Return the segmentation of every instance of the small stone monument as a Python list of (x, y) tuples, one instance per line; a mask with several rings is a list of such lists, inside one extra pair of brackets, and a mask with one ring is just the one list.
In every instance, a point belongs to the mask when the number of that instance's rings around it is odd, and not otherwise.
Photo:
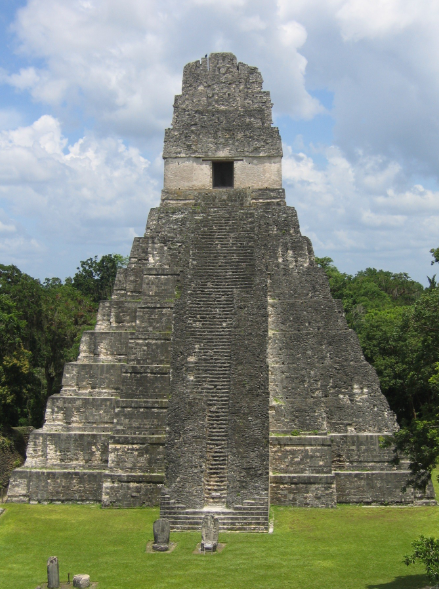
[(59, 565), (57, 557), (53, 556), (48, 559), (47, 563), (47, 567), (48, 583), (47, 585), (48, 589), (59, 589)]
[(218, 544), (219, 528), (219, 522), (218, 518), (212, 515), (207, 515), (203, 518), (202, 525), (202, 534), (201, 551), (208, 552), (215, 552), (217, 548)]
[(154, 522), (153, 526), (154, 542), (151, 548), (155, 551), (159, 551), (161, 552), (168, 551), (169, 547), (170, 533), (170, 525), (168, 519), (160, 518)]
[(90, 585), (90, 576), (87, 574), (78, 574), (73, 576), (73, 587), (79, 588), (80, 589), (84, 589), (89, 587)]

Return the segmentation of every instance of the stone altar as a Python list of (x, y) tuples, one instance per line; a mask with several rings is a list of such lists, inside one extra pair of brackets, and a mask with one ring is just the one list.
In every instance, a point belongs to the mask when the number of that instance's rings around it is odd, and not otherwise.
[(200, 529), (204, 515), (218, 516), (220, 530), (268, 531), (269, 502), (294, 506), (334, 507), (338, 502), (408, 504), (434, 499), (431, 486), (424, 497), (400, 491), (407, 477), (407, 463), (391, 466), (392, 451), (379, 448), (379, 436), (395, 432), (396, 420), (380, 390), (377, 375), (364, 358), (356, 334), (348, 328), (340, 303), (332, 299), (325, 273), (315, 263), (312, 243), (301, 233), (295, 209), (286, 205), (282, 182), (282, 148), (278, 129), (272, 125), (270, 93), (262, 89), (262, 78), (257, 68), (238, 62), (231, 53), (217, 53), (184, 66), (182, 93), (175, 98), (172, 126), (164, 132), (164, 187), (160, 206), (150, 211), (144, 236), (135, 238), (127, 268), (119, 271), (111, 300), (100, 303), (96, 329), (83, 334), (78, 360), (65, 366), (62, 391), (48, 400), (44, 427), (31, 433), (25, 465), (12, 473), (8, 502), (101, 502), (105, 506), (129, 507), (158, 504), (173, 530)]

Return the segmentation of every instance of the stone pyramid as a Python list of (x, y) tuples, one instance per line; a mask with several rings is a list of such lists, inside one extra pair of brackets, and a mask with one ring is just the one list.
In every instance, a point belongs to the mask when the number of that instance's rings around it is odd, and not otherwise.
[[(325, 273), (315, 263), (311, 240), (301, 235), (295, 209), (286, 205), (281, 172), (282, 148), (278, 129), (272, 125), (270, 94), (262, 89), (262, 78), (257, 68), (238, 62), (231, 53), (216, 53), (184, 67), (182, 94), (175, 97), (172, 127), (166, 130), (163, 156), (165, 161), (164, 184), (160, 207), (151, 210), (144, 236), (135, 239), (127, 269), (119, 270), (111, 301), (101, 302), (96, 329), (83, 335), (78, 360), (65, 366), (62, 391), (48, 400), (44, 427), (31, 433), (25, 466), (14, 471), (7, 500), (21, 502), (100, 502), (105, 506), (130, 507), (161, 504), (161, 515), (170, 519), (172, 529), (199, 529), (204, 514), (217, 514), (222, 530), (267, 531), (269, 503), (332, 508), (337, 502), (413, 504), (420, 500), (412, 491), (400, 492), (407, 476), (406, 465), (390, 466), (392, 451), (379, 448), (379, 436), (396, 430), (396, 420), (380, 390), (375, 370), (365, 361), (356, 334), (348, 328), (340, 303), (332, 299)], [(431, 487), (423, 501), (433, 497)]]

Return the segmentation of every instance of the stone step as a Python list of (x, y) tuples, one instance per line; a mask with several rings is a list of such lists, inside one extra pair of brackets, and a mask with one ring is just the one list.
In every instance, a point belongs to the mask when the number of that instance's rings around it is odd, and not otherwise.
[(230, 521), (247, 521), (251, 520), (258, 522), (268, 519), (269, 514), (268, 510), (262, 514), (255, 514), (251, 513), (245, 514), (236, 512), (235, 509), (221, 508), (220, 510), (216, 509), (210, 509), (206, 507), (202, 510), (185, 510), (177, 513), (169, 511), (165, 509), (161, 509), (161, 514), (165, 514), (175, 521), (193, 521), (197, 519), (202, 519), (206, 513), (212, 513), (221, 521), (227, 520)]

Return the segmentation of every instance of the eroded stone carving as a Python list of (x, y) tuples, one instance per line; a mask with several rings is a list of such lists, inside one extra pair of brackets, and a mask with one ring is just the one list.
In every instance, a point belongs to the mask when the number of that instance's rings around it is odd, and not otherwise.
[(201, 551), (210, 552), (215, 552), (217, 548), (218, 544), (219, 530), (219, 522), (218, 518), (210, 514), (205, 516), (202, 521), (202, 532)]

